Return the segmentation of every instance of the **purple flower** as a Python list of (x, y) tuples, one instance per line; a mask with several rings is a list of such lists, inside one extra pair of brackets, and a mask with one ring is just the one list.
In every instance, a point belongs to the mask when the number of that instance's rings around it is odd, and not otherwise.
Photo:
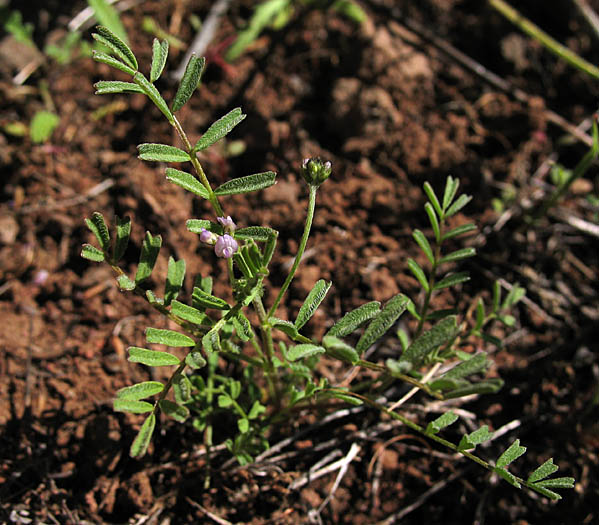
[(217, 239), (215, 246), (215, 252), (218, 257), (227, 258), (231, 258), (238, 248), (238, 243), (231, 235), (225, 234)]
[(236, 228), (236, 226), (234, 222), (231, 217), (232, 216), (228, 216), (226, 217), (217, 217), (217, 219), (220, 224), (227, 232), (232, 233)]
[(200, 235), (200, 241), (209, 244), (214, 245), (217, 241), (217, 236), (213, 233), (204, 228), (202, 228)]

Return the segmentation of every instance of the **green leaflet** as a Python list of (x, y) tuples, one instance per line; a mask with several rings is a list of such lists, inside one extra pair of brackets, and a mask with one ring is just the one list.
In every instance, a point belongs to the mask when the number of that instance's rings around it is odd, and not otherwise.
[(444, 193), (443, 202), (443, 210), (447, 210), (450, 205), (453, 201), (459, 187), (459, 179), (455, 178), (455, 180), (451, 175), (447, 177), (446, 182)]
[(146, 452), (152, 436), (155, 427), (156, 419), (154, 412), (152, 412), (146, 419), (142, 425), (137, 435), (130, 448), (130, 457), (142, 457)]
[(167, 277), (165, 288), (164, 305), (167, 306), (176, 298), (183, 284), (186, 268), (185, 260), (175, 261), (172, 257), (169, 257)]
[(278, 237), (278, 232), (273, 229), (268, 227), (254, 226), (242, 228), (236, 230), (233, 236), (237, 239), (246, 240), (253, 240), (257, 242), (267, 242), (269, 239)]
[(145, 381), (131, 386), (122, 388), (117, 391), (116, 398), (124, 400), (141, 400), (161, 392), (165, 388), (162, 383), (155, 381)]
[(355, 365), (359, 360), (359, 356), (356, 350), (348, 344), (334, 336), (327, 335), (323, 338), (322, 342), (327, 354), (332, 357)]
[(110, 246), (110, 236), (109, 231), (105, 223), (103, 215), (97, 212), (94, 212), (91, 217), (91, 219), (85, 219), (85, 223), (95, 236), (97, 239), (103, 252), (108, 253)]
[(49, 140), (60, 121), (60, 117), (54, 113), (43, 110), (41, 111), (37, 111), (31, 121), (30, 126), (30, 134), (31, 140), (35, 143), (41, 143)]
[(425, 182), (423, 186), (425, 192), (428, 198), (434, 209), (439, 217), (443, 217), (443, 211), (438, 200), (436, 195), (430, 183)]
[(527, 480), (527, 483), (535, 483), (549, 476), (558, 471), (559, 467), (553, 463), (553, 458), (550, 458), (541, 465), (530, 474)]
[(458, 198), (449, 208), (445, 213), (445, 218), (450, 217), (459, 211), (471, 201), (473, 197), (463, 194), (458, 197)]
[(117, 216), (116, 219), (116, 238), (113, 255), (113, 261), (116, 263), (122, 258), (125, 253), (129, 240), (131, 232), (131, 221), (129, 217), (126, 217), (122, 219)]
[(157, 257), (161, 247), (162, 239), (160, 235), (154, 236), (148, 231), (143, 242), (138, 267), (135, 278), (135, 283), (138, 284), (148, 278), (149, 278), (156, 262)]
[(204, 308), (208, 308), (222, 310), (230, 310), (230, 307), (226, 301), (222, 299), (207, 293), (198, 287), (194, 287), (192, 297), (195, 302), (199, 305)]
[(438, 264), (443, 264), (443, 263), (459, 261), (476, 255), (476, 250), (470, 246), (469, 248), (465, 248), (457, 250), (443, 257), (439, 260)]
[(426, 434), (432, 435), (436, 434), (446, 427), (451, 425), (458, 419), (457, 415), (450, 411), (443, 414), (428, 424), (425, 430)]
[(450, 287), (471, 280), (467, 272), (459, 272), (448, 276), (439, 281), (433, 286), (433, 290), (438, 290), (444, 288)]
[(286, 356), (288, 360), (292, 362), (315, 355), (321, 354), (325, 352), (324, 348), (320, 346), (311, 344), (301, 344), (292, 347), (288, 350)]
[(496, 468), (505, 468), (511, 463), (526, 452), (526, 447), (520, 446), (520, 440), (516, 439), (500, 456), (496, 462)]
[(138, 66), (136, 58), (131, 50), (124, 41), (106, 27), (101, 25), (96, 27), (97, 33), (93, 33), (92, 36), (95, 40), (111, 49), (117, 57), (118, 57), (133, 70), (137, 70)]
[(221, 346), (219, 332), (215, 330), (211, 330), (206, 333), (202, 339), (202, 346), (207, 355), (211, 353), (216, 352), (221, 350)]
[(229, 180), (214, 190), (214, 193), (219, 196), (246, 193), (266, 188), (276, 183), (276, 174), (271, 171), (260, 173)]
[(175, 399), (178, 404), (182, 404), (188, 402), (191, 398), (192, 389), (192, 385), (188, 377), (184, 374), (175, 374), (172, 383)]
[(473, 394), (490, 394), (495, 393), (501, 389), (504, 383), (502, 379), (498, 378), (489, 378), (466, 386), (460, 387), (445, 393), (444, 396), (447, 399), (457, 398)]
[(84, 258), (96, 262), (100, 262), (104, 261), (105, 257), (103, 252), (94, 246), (87, 243), (83, 245), (82, 250), (80, 255)]
[(521, 484), (516, 477), (504, 468), (497, 467), (493, 467), (493, 471), (509, 483), (515, 487), (519, 489), (521, 488)]
[(173, 146), (163, 144), (149, 143), (145, 143), (138, 145), (139, 158), (146, 161), (167, 162), (185, 162), (190, 160), (189, 154), (182, 150)]
[(271, 317), (269, 321), (272, 327), (277, 329), (281, 331), (290, 337), (290, 338), (295, 339), (298, 335), (298, 331), (296, 326), (291, 322), (286, 320), (280, 319), (273, 317)]
[(440, 227), (437, 216), (435, 212), (435, 208), (431, 204), (430, 202), (426, 202), (424, 207), (427, 214), (433, 230), (435, 237), (436, 242), (439, 243), (440, 241)]
[(150, 403), (145, 401), (135, 400), (116, 398), (113, 403), (113, 410), (120, 412), (135, 413), (135, 414), (151, 412), (153, 409), (153, 405)]
[(164, 399), (159, 402), (159, 406), (163, 413), (178, 422), (182, 423), (186, 420), (189, 415), (189, 411), (187, 408), (169, 400)]
[(242, 112), (241, 108), (235, 108), (225, 115), (213, 123), (197, 142), (193, 149), (194, 153), (207, 148), (226, 136), (230, 131), (246, 117)]
[(185, 189), (205, 199), (209, 199), (209, 195), (208, 191), (202, 183), (191, 174), (189, 173), (171, 168), (167, 168), (166, 171), (167, 179)]
[(150, 78), (150, 82), (153, 83), (160, 77), (165, 66), (168, 54), (169, 47), (168, 40), (163, 40), (161, 43), (156, 37), (153, 41), (152, 52), (152, 60)]
[(294, 323), (297, 329), (300, 330), (312, 316), (325, 297), (333, 282), (327, 282), (321, 279), (314, 286), (308, 295), (303, 304)]
[(460, 363), (451, 369), (442, 376), (443, 379), (460, 379), (483, 371), (489, 364), (486, 353), (481, 352)]
[(119, 60), (111, 56), (101, 52), (93, 51), (92, 57), (95, 61), (106, 64), (110, 66), (120, 70), (132, 76), (135, 76), (136, 71), (130, 67)]
[(455, 316), (451, 316), (444, 319), (422, 334), (415, 340), (412, 343), (400, 358), (400, 362), (408, 362), (412, 367), (416, 367), (420, 366), (428, 354), (454, 338), (458, 330)]
[(419, 266), (417, 262), (411, 258), (408, 258), (407, 263), (409, 269), (419, 282), (423, 289), (427, 292), (430, 290), (430, 287), (426, 276), (423, 269)]
[(352, 333), (364, 323), (377, 315), (380, 311), (380, 302), (376, 301), (371, 301), (373, 302), (366, 303), (355, 309), (347, 313), (329, 329), (326, 335), (329, 336), (343, 337)]
[(448, 231), (443, 235), (441, 240), (443, 241), (468, 233), (477, 229), (474, 224), (465, 224)]
[(136, 283), (127, 276), (125, 275), (120, 275), (117, 279), (117, 283), (120, 289), (126, 291), (131, 291), (135, 289), (136, 287)]
[(174, 117), (161, 95), (154, 85), (147, 80), (143, 74), (136, 72), (133, 78), (134, 82), (140, 86), (144, 92), (165, 116), (171, 124), (174, 122)]
[(168, 366), (181, 364), (180, 363), (179, 359), (175, 356), (166, 352), (157, 351), (136, 347), (128, 347), (129, 356), (128, 360), (131, 362), (140, 363), (149, 366)]
[(435, 259), (432, 249), (429, 242), (420, 229), (415, 229), (412, 234), (414, 239), (422, 250), (431, 264), (433, 264)]
[(218, 235), (222, 235), (224, 232), (223, 228), (218, 224), (212, 222), (208, 220), (198, 219), (189, 219), (186, 223), (187, 230), (191, 232), (200, 234), (204, 228), (209, 231)]
[(199, 351), (192, 351), (186, 356), (185, 361), (188, 366), (193, 369), (198, 369), (203, 368), (207, 364), (205, 360)]
[(462, 451), (466, 450), (473, 449), (478, 445), (486, 441), (490, 440), (493, 436), (493, 434), (489, 432), (487, 424), (483, 426), (471, 433), (463, 436), (458, 446), (458, 451)]
[(172, 112), (175, 113), (188, 101), (199, 84), (205, 65), (205, 58), (192, 55), (186, 67), (186, 69), (180, 83), (172, 105)]
[(398, 294), (388, 301), (382, 310), (375, 316), (362, 335), (356, 346), (356, 350), (360, 355), (386, 333), (389, 328), (393, 325), (406, 309), (410, 300), (404, 294)]
[(197, 309), (193, 307), (179, 302), (174, 299), (171, 303), (171, 313), (193, 324), (200, 325), (206, 324), (210, 324), (210, 320), (206, 314)]
[(121, 81), (100, 81), (96, 83), (95, 82), (94, 87), (96, 90), (95, 94), (99, 95), (106, 94), (131, 93), (144, 93), (143, 89), (138, 85), (134, 83)]
[(145, 332), (147, 342), (150, 343), (162, 344), (171, 347), (192, 347), (196, 345), (196, 343), (193, 339), (186, 335), (172, 330), (164, 329), (159, 329), (148, 327)]

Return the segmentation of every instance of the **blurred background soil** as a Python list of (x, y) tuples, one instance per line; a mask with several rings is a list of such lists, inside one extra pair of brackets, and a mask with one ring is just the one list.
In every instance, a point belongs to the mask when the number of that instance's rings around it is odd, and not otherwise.
[[(467, 415), (506, 433), (479, 453), (492, 460), (517, 437), (529, 451), (512, 469), (522, 476), (550, 457), (578, 483), (556, 504), (519, 490), (370, 412), (351, 414), (297, 444), (298, 453), (266, 469), (240, 468), (220, 452), (212, 461), (218, 468), (208, 489), (203, 489), (204, 469), (200, 434), (190, 426), (163, 421), (149, 455), (139, 461), (128, 458), (128, 448), (141, 419), (111, 411), (115, 389), (149, 378), (145, 369), (126, 361), (126, 347), (144, 345), (143, 328), (166, 323), (142, 301), (117, 290), (110, 268), (80, 259), (81, 244), (93, 240), (82, 220), (93, 212), (132, 217), (133, 235), (124, 263), (133, 274), (145, 229), (165, 239), (152, 282), (163, 283), (168, 255), (187, 260), (189, 273), (214, 274), (217, 292), (226, 294), (223, 267), (183, 225), (188, 217), (209, 218), (209, 207), (164, 178), (164, 167), (137, 160), (136, 145), (145, 142), (178, 143), (163, 116), (141, 95), (94, 96), (93, 82), (122, 76), (86, 57), (59, 62), (3, 33), (0, 42), (0, 478), (0, 521), (23, 523), (201, 523), (307, 523), (332, 489), (335, 472), (295, 491), (288, 486), (331, 450), (317, 445), (331, 440), (345, 453), (357, 441), (362, 449), (320, 517), (323, 523), (597, 523), (599, 416), (598, 207), (599, 182), (596, 166), (573, 186), (566, 199), (535, 225), (525, 223), (521, 213), (549, 192), (551, 163), (558, 162), (571, 169), (589, 148), (551, 117), (555, 114), (587, 136), (599, 93), (598, 82), (565, 64), (520, 32), (484, 2), (464, 0), (362, 0), (368, 19), (360, 25), (329, 10), (298, 7), (283, 30), (268, 29), (234, 63), (223, 62), (223, 53), (252, 13), (253, 2), (233, 0), (207, 51), (208, 65), (201, 86), (179, 117), (194, 142), (212, 121), (239, 105), (248, 116), (226, 141), (200, 154), (203, 166), (216, 186), (233, 177), (270, 170), (278, 172), (278, 184), (256, 195), (228, 197), (227, 210), (239, 225), (266, 224), (280, 231), (266, 302), (273, 300), (298, 245), (308, 196), (298, 171), (303, 157), (318, 155), (333, 162), (333, 175), (319, 192), (313, 232), (303, 264), (279, 317), (292, 317), (317, 278), (333, 280), (333, 289), (307, 329), (317, 335), (348, 310), (372, 299), (384, 301), (400, 291), (417, 298), (418, 285), (406, 268), (407, 256), (426, 264), (410, 235), (416, 226), (429, 234), (421, 184), (428, 180), (439, 192), (448, 173), (460, 179), (462, 190), (475, 197), (454, 222), (475, 221), (479, 233), (466, 240), (480, 255), (464, 266), (473, 278), (457, 292), (438, 299), (466, 307), (499, 278), (526, 287), (528, 299), (518, 305), (516, 329), (492, 356), (506, 385), (498, 394), (475, 399), (460, 407), (466, 415), (455, 435), (476, 428)], [(157, 83), (170, 99), (177, 87), (168, 79), (196, 34), (188, 16), (206, 17), (213, 3), (200, 0), (131, 1), (121, 17), (144, 72), (150, 68), (152, 34), (138, 29), (145, 17), (181, 40), (183, 48), (172, 46), (165, 77)], [(599, 40), (571, 0), (517, 2), (521, 12), (592, 63), (599, 63)], [(10, 2), (34, 28), (32, 37), (39, 50), (61, 38), (86, 1)], [(35, 144), (24, 130), (40, 109), (57, 113), (60, 122), (49, 140)], [(454, 48), (497, 75), (506, 85), (492, 84), (458, 60)], [(279, 431), (284, 437), (315, 421), (308, 414)], [(418, 398), (406, 411), (422, 422), (427, 399)], [(22, 82), (14, 81), (28, 66), (33, 70)]]

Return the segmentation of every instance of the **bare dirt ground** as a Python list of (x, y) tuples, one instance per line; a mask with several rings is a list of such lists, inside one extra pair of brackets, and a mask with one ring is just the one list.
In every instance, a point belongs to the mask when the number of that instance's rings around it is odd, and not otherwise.
[[(428, 180), (438, 189), (448, 173), (461, 179), (462, 190), (476, 197), (456, 220), (476, 222), (480, 233), (468, 241), (480, 255), (466, 266), (472, 277), (458, 295), (440, 299), (466, 305), (497, 278), (526, 287), (528, 300), (518, 305), (516, 330), (493, 356), (505, 389), (460, 406), (494, 430), (513, 424), (480, 454), (491, 460), (517, 437), (530, 449), (514, 470), (522, 476), (549, 457), (578, 482), (557, 504), (516, 489), (369, 411), (352, 412), (294, 443), (287, 456), (268, 466), (239, 468), (223, 451), (214, 457), (211, 488), (203, 488), (206, 463), (199, 433), (190, 426), (163, 421), (149, 455), (137, 462), (126, 454), (140, 418), (112, 412), (112, 395), (119, 388), (147, 378), (146, 371), (126, 361), (126, 346), (143, 344), (143, 328), (165, 324), (144, 302), (117, 291), (110, 269), (79, 258), (81, 244), (92, 240), (82, 220), (96, 210), (108, 217), (130, 215), (134, 225), (127, 261), (133, 271), (144, 230), (162, 234), (165, 254), (187, 259), (190, 270), (207, 275), (215, 262), (183, 226), (186, 218), (206, 216), (209, 208), (163, 178), (163, 168), (136, 159), (137, 143), (175, 141), (168, 124), (143, 96), (94, 97), (93, 82), (114, 77), (111, 70), (84, 57), (62, 66), (48, 59), (22, 86), (11, 82), (21, 63), (4, 35), (0, 47), (16, 60), (0, 64), (0, 124), (29, 121), (36, 111), (52, 103), (61, 121), (50, 142), (42, 145), (3, 132), (0, 138), (0, 522), (39, 523), (307, 523), (334, 486), (335, 472), (294, 490), (289, 485), (333, 450), (346, 454), (354, 442), (361, 448), (320, 517), (323, 523), (547, 523), (597, 523), (599, 334), (597, 210), (585, 198), (599, 191), (596, 166), (575, 185), (565, 200), (537, 224), (526, 224), (521, 211), (547, 193), (551, 161), (572, 168), (588, 148), (554, 119), (555, 114), (587, 135), (599, 92), (597, 82), (564, 64), (514, 28), (484, 2), (364, 0), (369, 20), (359, 28), (343, 17), (320, 10), (299, 9), (285, 29), (265, 32), (237, 62), (222, 64), (222, 49), (251, 13), (252, 2), (233, 2), (208, 51), (209, 64), (200, 89), (180, 118), (195, 140), (209, 123), (237, 105), (249, 115), (232, 136), (246, 148), (233, 158), (221, 148), (210, 149), (201, 159), (213, 182), (270, 169), (278, 173), (278, 184), (257, 197), (233, 198), (237, 223), (267, 224), (281, 232), (272, 273), (272, 297), (283, 280), (276, 273), (295, 253), (308, 196), (298, 171), (303, 157), (319, 155), (333, 161), (334, 173), (319, 194), (314, 230), (303, 266), (291, 289), (288, 307), (294, 312), (318, 278), (333, 279), (333, 289), (311, 325), (315, 333), (323, 332), (328, 320), (370, 299), (386, 300), (396, 293), (417, 294), (417, 284), (406, 269), (406, 257), (421, 257), (410, 235), (414, 227), (428, 231), (421, 184)], [(146, 15), (187, 43), (195, 36), (185, 19), (191, 12), (204, 19), (212, 2), (146, 0), (123, 13), (122, 18), (142, 65), (149, 68), (151, 35), (135, 30)], [(599, 42), (571, 1), (517, 3), (524, 14), (593, 63), (599, 63)], [(23, 15), (37, 27), (33, 36), (40, 47), (85, 6), (85, 2), (35, 2)], [(504, 84), (491, 83), (460, 61), (453, 48), (495, 73)], [(316, 421), (308, 413), (273, 435), (272, 444)], [(425, 397), (405, 409), (416, 419), (424, 420)], [(167, 69), (177, 66), (184, 52), (172, 49)], [(157, 276), (166, 275), (166, 257), (158, 261)], [(493, 199), (503, 200), (503, 211), (493, 210)], [(176, 87), (165, 81), (160, 86), (172, 95)]]

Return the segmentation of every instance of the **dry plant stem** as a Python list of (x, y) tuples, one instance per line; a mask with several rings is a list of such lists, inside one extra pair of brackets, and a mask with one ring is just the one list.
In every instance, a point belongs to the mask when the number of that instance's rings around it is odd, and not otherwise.
[(489, 4), (524, 32), (539, 42), (557, 56), (563, 59), (576, 68), (586, 73), (596, 79), (599, 79), (599, 69), (569, 49), (558, 42), (529, 20), (522, 15), (504, 0), (489, 0)]

